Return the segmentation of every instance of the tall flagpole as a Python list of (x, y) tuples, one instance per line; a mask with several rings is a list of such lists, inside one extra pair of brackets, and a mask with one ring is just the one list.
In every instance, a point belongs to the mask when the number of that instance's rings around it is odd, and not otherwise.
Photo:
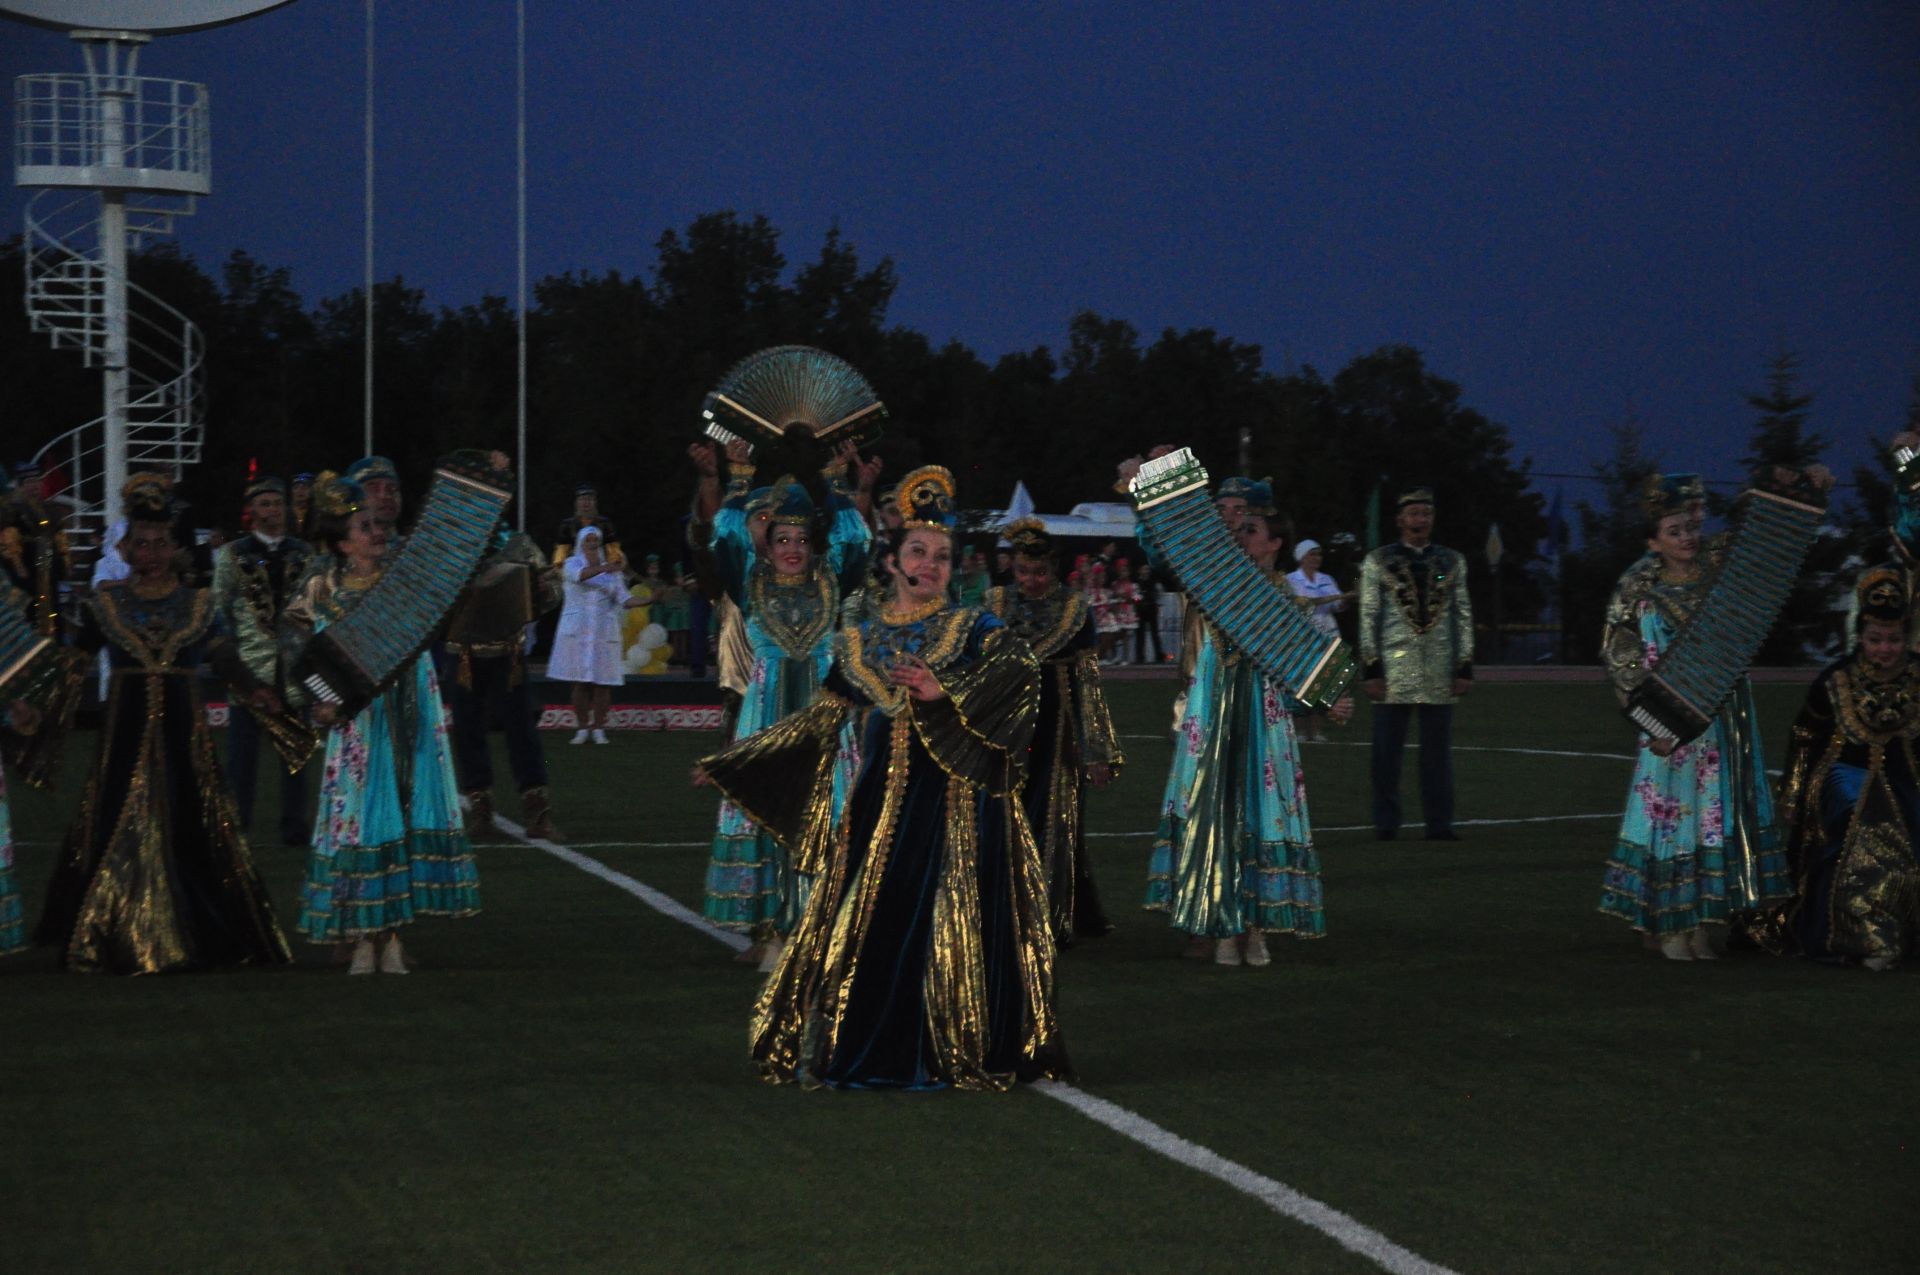
[(517, 217), (517, 281), (518, 295), (517, 352), (518, 362), (516, 427), (517, 433), (517, 528), (523, 533), (526, 528), (527, 506), (527, 406), (528, 399), (527, 284), (527, 215), (525, 0), (516, 0)]
[(364, 313), (363, 395), (364, 455), (373, 454), (374, 372), (374, 181), (375, 171), (374, 128), (374, 100), (375, 0), (365, 0), (364, 207)]

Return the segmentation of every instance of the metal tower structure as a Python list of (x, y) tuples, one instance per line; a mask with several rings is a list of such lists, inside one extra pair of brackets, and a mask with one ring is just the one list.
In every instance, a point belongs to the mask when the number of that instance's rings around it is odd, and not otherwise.
[(83, 51), (83, 73), (26, 75), (15, 81), (15, 169), (17, 185), (39, 189), (26, 205), (24, 244), (26, 305), (32, 327), (103, 371), (102, 415), (49, 441), (35, 458), (66, 473), (72, 505), (68, 533), (77, 550), (94, 548), (131, 468), (179, 470), (198, 461), (204, 430), (204, 340), (198, 328), (177, 309), (128, 280), (128, 257), (147, 237), (165, 234), (211, 190), (209, 99), (204, 85), (137, 75), (139, 54), (153, 36), (226, 24), (288, 2), (275, 0), (0, 0), (0, 14), (67, 30)]

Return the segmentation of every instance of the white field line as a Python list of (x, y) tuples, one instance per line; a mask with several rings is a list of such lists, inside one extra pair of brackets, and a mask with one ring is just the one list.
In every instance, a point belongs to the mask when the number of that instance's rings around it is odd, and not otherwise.
[(721, 929), (666, 894), (577, 851), (549, 840), (526, 837), (524, 827), (496, 814), (494, 820), (496, 825), (516, 838), (609, 883), (639, 899), (653, 909), (739, 951), (745, 950), (751, 943), (745, 936)]
[(1349, 1216), (1278, 1181), (1225, 1158), (1199, 1144), (1188, 1141), (1128, 1109), (1064, 1083), (1039, 1080), (1034, 1088), (1140, 1145), (1259, 1200), (1276, 1213), (1315, 1229), (1344, 1247), (1396, 1275), (1452, 1275), (1449, 1269), (1423, 1258)]
[[(1455, 1275), (1448, 1268), (1429, 1262), (1338, 1210), (1168, 1131), (1136, 1113), (1064, 1083), (1043, 1081), (1033, 1087), (1147, 1149), (1213, 1178), (1261, 1202), (1276, 1213), (1321, 1232), (1345, 1248), (1368, 1259), (1395, 1275)], [(523, 827), (497, 814), (493, 822), (509, 834), (636, 897), (647, 906), (739, 951), (750, 945), (744, 936), (721, 930), (668, 895), (571, 848), (547, 840), (527, 838)]]
[[(710, 841), (683, 841), (663, 842), (614, 840), (575, 843), (570, 847), (558, 847), (555, 843), (530, 841), (512, 823), (497, 815), (496, 821), (518, 839), (552, 853), (590, 849), (660, 849), (699, 848), (709, 846)], [(1610, 812), (1490, 819), (1456, 820), (1457, 827), (1545, 823), (1581, 820), (1620, 819), (1621, 811)], [(1134, 832), (1086, 832), (1085, 837), (1107, 839), (1138, 839), (1156, 836), (1156, 829)], [(1318, 832), (1372, 831), (1372, 824), (1319, 827)], [(16, 845), (57, 845), (51, 842), (15, 842)], [(578, 863), (587, 871), (595, 871)]]

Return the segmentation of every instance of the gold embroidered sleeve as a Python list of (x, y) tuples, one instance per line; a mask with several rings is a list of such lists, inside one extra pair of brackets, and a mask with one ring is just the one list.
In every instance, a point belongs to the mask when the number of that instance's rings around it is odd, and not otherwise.
[[(5, 703), (0, 703), (0, 725), (5, 725), (13, 700), (24, 700), (32, 706), (36, 718), (27, 730), (17, 733), (8, 725), (0, 733), (0, 753), (13, 776), (35, 788), (49, 787), (62, 754), (77, 705), (83, 696), (89, 662), (83, 654), (71, 648), (52, 647), (43, 651), (9, 688)], [(0, 581), (0, 592), (6, 592), (5, 583)]]
[(1614, 591), (1607, 608), (1601, 646), (1602, 662), (1617, 694), (1624, 700), (1645, 678), (1648, 671), (1638, 612), (1639, 591), (1624, 578)]
[(1359, 586), (1359, 628), (1360, 660), (1367, 677), (1379, 676), (1375, 669), (1381, 660), (1380, 621), (1380, 599), (1383, 588), (1380, 563), (1376, 553), (1370, 553), (1363, 559)]
[(841, 731), (851, 712), (849, 701), (825, 691), (810, 705), (699, 763), (718, 789), (791, 852), (797, 872), (819, 874), (832, 839), (832, 782)]
[(1080, 734), (1081, 758), (1084, 765), (1106, 764), (1117, 773), (1126, 761), (1103, 693), (1097, 652), (1090, 649), (1077, 652), (1073, 658), (1073, 691)]
[(916, 733), (935, 760), (949, 775), (982, 785), (995, 795), (1003, 795), (1019, 785), (1039, 705), (1039, 666), (1029, 647), (1005, 629), (995, 629), (985, 636), (980, 657), (962, 666), (941, 670), (937, 676), (947, 698), (933, 701), (907, 700)]

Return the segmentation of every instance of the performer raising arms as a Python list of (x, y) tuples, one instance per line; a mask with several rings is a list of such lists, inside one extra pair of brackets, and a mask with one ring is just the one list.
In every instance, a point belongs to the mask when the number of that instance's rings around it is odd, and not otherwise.
[[(760, 506), (768, 518), (763, 539), (752, 534), (749, 490), (753, 473), (744, 443), (728, 447), (731, 480), (727, 499), (713, 516), (712, 559), (720, 583), (740, 613), (751, 661), (734, 739), (745, 739), (809, 705), (832, 661), (834, 628), (843, 595), (861, 586), (872, 538), (867, 522), (852, 502), (846, 483), (846, 464), (858, 458), (846, 447), (824, 473), (832, 505), (823, 518), (804, 487), (788, 475), (775, 482)], [(723, 799), (706, 881), (705, 917), (721, 927), (750, 934), (755, 942), (742, 957), (771, 971), (805, 904), (805, 882), (796, 877), (788, 851), (732, 801)], [(850, 721), (844, 729), (840, 765), (836, 765), (832, 814), (837, 815), (850, 779), (855, 741)], [(714, 458), (711, 448), (694, 453), (704, 479)], [(824, 525), (825, 551), (815, 552)]]
[(95, 766), (49, 887), (35, 941), (62, 947), (68, 970), (133, 974), (234, 965), (286, 963), (291, 956), (254, 866), (233, 797), (219, 768), (194, 677), (203, 653), (225, 680), (264, 714), (282, 707), (273, 689), (256, 684), (230, 642), (216, 632), (210, 593), (184, 587), (174, 573), (173, 503), (169, 481), (153, 473), (131, 478), (124, 495), (129, 530), (123, 544), (133, 573), (126, 585), (97, 594), (87, 609), (76, 644), (88, 651), (109, 650), (113, 671)]
[(1113, 928), (1100, 903), (1086, 855), (1082, 817), (1088, 784), (1106, 786), (1125, 762), (1101, 689), (1097, 628), (1084, 595), (1066, 588), (1058, 579), (1058, 562), (1052, 539), (1039, 519), (1025, 518), (1006, 525), (1001, 534), (1012, 544), (1014, 586), (993, 587), (986, 595), (987, 609), (1028, 645), (1042, 666), (1039, 707), (1022, 799), (1047, 868), (1053, 933), (1060, 946), (1070, 946), (1074, 939), (1103, 936)]
[[(898, 489), (902, 528), (891, 534), (883, 560), (893, 594), (858, 626), (842, 631), (823, 692), (811, 707), (703, 762), (703, 772), (795, 853), (795, 870), (818, 875), (805, 910), (755, 1009), (751, 1051), (768, 1079), (840, 1087), (1005, 1089), (1017, 1080), (1063, 1076), (1068, 1068), (1053, 1009), (1053, 961), (1043, 865), (1017, 793), (1037, 710), (1039, 670), (1030, 651), (989, 613), (953, 607), (946, 596), (953, 562), (952, 478), (930, 466), (905, 476)], [(839, 818), (833, 815), (833, 775), (842, 727), (857, 707), (867, 707), (860, 774)]]
[(1777, 949), (1790, 946), (1815, 959), (1860, 964), (1871, 970), (1889, 970), (1911, 951), (1920, 928), (1920, 862), (1916, 858), (1916, 834), (1920, 832), (1920, 767), (1915, 748), (1920, 736), (1920, 666), (1905, 645), (1911, 605), (1900, 569), (1882, 566), (1865, 571), (1855, 587), (1857, 633), (1855, 647), (1816, 680), (1796, 720), (1780, 794), (1788, 857), (1796, 884), (1795, 897), (1782, 912), (1781, 925), (1762, 932), (1762, 941)]
[[(1193, 642), (1189, 678), (1180, 707), (1160, 826), (1150, 861), (1146, 908), (1168, 912), (1171, 925), (1191, 936), (1186, 955), (1202, 959), (1210, 946), (1216, 964), (1266, 966), (1271, 960), (1264, 936), (1271, 931), (1315, 939), (1325, 933), (1321, 882), (1287, 689), (1245, 660), (1212, 619), (1191, 602), (1187, 631)], [(1278, 555), (1285, 539), (1268, 483), (1233, 479), (1230, 498), (1240, 504), (1236, 539), (1271, 583), (1281, 605), (1296, 606)], [(1140, 524), (1141, 545), (1157, 568), (1170, 570), (1144, 522)], [(1352, 699), (1342, 696), (1329, 715), (1342, 723), (1352, 715)], [(1122, 481), (1130, 480), (1138, 463), (1122, 465)]]
[[(397, 929), (421, 915), (472, 916), (479, 911), (478, 877), (471, 844), (463, 830), (445, 713), (429, 654), (416, 657), (412, 671), (355, 716), (342, 722), (325, 703), (314, 710), (315, 719), (330, 728), (299, 927), (315, 943), (355, 942), (349, 974), (371, 974), (376, 969), (376, 940), (387, 938), (377, 969), (394, 975), (408, 972)], [(389, 548), (388, 535), (366, 493), (354, 481), (323, 473), (314, 488), (316, 546), (332, 554), (331, 565), (287, 607), (286, 621), (299, 628), (320, 632), (378, 579)]]
[[(1715, 955), (1706, 927), (1789, 893), (1750, 684), (1742, 674), (1726, 706), (1703, 734), (1683, 745), (1643, 734), (1614, 853), (1606, 865), (1600, 911), (1626, 920), (1669, 960), (1713, 959)], [(1704, 598), (1721, 545), (1703, 548), (1699, 528), (1704, 489), (1695, 475), (1652, 475), (1642, 493), (1650, 555), (1623, 573), (1608, 607), (1601, 656), (1623, 705), (1682, 631)]]

